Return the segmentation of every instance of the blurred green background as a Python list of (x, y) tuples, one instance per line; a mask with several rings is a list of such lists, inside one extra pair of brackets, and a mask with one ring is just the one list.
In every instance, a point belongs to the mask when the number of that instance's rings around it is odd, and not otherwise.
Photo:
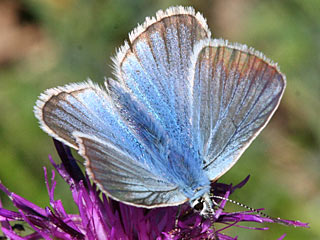
[[(153, 16), (158, 9), (164, 9), (173, 5), (192, 6), (205, 15), (214, 37), (227, 39), (232, 42), (245, 43), (264, 53), (279, 64), (283, 73), (287, 75), (287, 89), (279, 109), (268, 126), (244, 154), (236, 165), (220, 179), (223, 183), (237, 183), (250, 174), (251, 178), (247, 185), (241, 190), (232, 195), (232, 199), (256, 208), (264, 207), (269, 215), (289, 219), (295, 219), (310, 223), (310, 230), (269, 224), (270, 231), (237, 230), (233, 229), (231, 235), (239, 235), (239, 239), (278, 239), (283, 233), (287, 233), (287, 239), (320, 239), (320, 126), (319, 122), (320, 100), (320, 0), (254, 0), (178, 1), (116, 0), (0, 0), (0, 177), (1, 181), (11, 190), (42, 206), (47, 206), (48, 199), (44, 182), (42, 165), (52, 169), (48, 160), (48, 154), (52, 154), (55, 160), (58, 160), (51, 138), (40, 129), (33, 113), (33, 106), (39, 94), (48, 88), (73, 82), (85, 81), (89, 76), (95, 82), (102, 83), (104, 76), (111, 77), (111, 57), (127, 37), (130, 31), (147, 16)], [(57, 177), (58, 183), (56, 198), (61, 198), (70, 213), (76, 211), (66, 184)], [(8, 199), (0, 192), (4, 206), (13, 209)], [(244, 210), (228, 203), (227, 210)]]

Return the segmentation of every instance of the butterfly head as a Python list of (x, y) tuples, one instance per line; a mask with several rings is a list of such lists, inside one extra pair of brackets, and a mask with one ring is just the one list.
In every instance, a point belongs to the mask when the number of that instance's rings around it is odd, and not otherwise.
[(214, 210), (213, 208), (214, 204), (210, 197), (208, 193), (204, 193), (203, 195), (197, 198), (190, 200), (190, 204), (192, 208), (199, 212), (200, 215), (204, 217), (208, 217), (213, 215), (214, 214)]

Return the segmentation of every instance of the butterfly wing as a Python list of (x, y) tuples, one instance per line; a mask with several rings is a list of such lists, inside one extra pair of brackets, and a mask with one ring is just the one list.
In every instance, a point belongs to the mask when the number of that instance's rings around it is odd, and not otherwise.
[(204, 158), (203, 167), (211, 180), (216, 179), (230, 169), (235, 163), (243, 152), (250, 144), (265, 126), (275, 111), (283, 94), (285, 87), (285, 77), (279, 71), (276, 65), (267, 60), (262, 54), (248, 48), (244, 45), (231, 45), (221, 40), (207, 40), (199, 43), (196, 48), (193, 58), (193, 67), (190, 73), (193, 79), (193, 108), (192, 119), (195, 139), (201, 144), (201, 154)]
[[(122, 119), (113, 104), (111, 97), (103, 90), (89, 81), (88, 83), (73, 84), (48, 90), (42, 94), (35, 107), (35, 114), (38, 119), (43, 130), (53, 137), (74, 148), (79, 150), (80, 155), (87, 159), (87, 170), (94, 181), (97, 181), (105, 192), (114, 198), (130, 204), (148, 207), (155, 207), (155, 204), (164, 205), (177, 205), (187, 200), (185, 196), (180, 193), (175, 185), (163, 179), (158, 175), (154, 175), (154, 170), (150, 164), (152, 157), (140, 143), (130, 129), (129, 124)], [(142, 177), (136, 177), (140, 173)]]
[[(135, 98), (135, 100), (151, 114), (173, 140), (190, 145), (191, 136), (190, 125), (191, 85), (188, 76), (188, 71), (191, 62), (190, 57), (193, 51), (194, 45), (201, 39), (210, 37), (210, 33), (207, 27), (205, 19), (199, 13), (195, 13), (192, 8), (172, 7), (164, 12), (159, 11), (156, 18), (147, 19), (145, 23), (134, 30), (130, 35), (130, 43), (126, 43), (120, 50), (114, 59), (115, 74), (120, 82), (120, 86), (116, 86), (117, 89), (121, 88)], [(112, 92), (114, 89), (114, 85), (118, 85), (118, 82), (109, 79), (107, 86)], [(120, 107), (127, 104), (120, 99), (119, 103)]]
[(177, 186), (169, 183), (156, 176), (145, 168), (140, 162), (133, 160), (131, 156), (130, 156), (112, 143), (104, 141), (96, 137), (78, 132), (74, 133), (79, 146), (79, 152), (86, 160), (85, 165), (88, 173), (93, 181), (110, 196), (117, 200), (135, 205), (148, 207), (174, 205), (181, 204), (186, 201), (186, 197), (182, 193), (178, 191)]

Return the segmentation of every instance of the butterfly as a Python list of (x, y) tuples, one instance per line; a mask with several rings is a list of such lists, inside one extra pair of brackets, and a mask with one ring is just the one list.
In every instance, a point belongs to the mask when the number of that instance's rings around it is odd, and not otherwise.
[(261, 53), (241, 44), (233, 44), (221, 39), (211, 39), (211, 33), (203, 16), (192, 8), (179, 6), (158, 11), (155, 17), (148, 18), (129, 34), (129, 39), (117, 52), (113, 60), (115, 79), (105, 79), (105, 89), (95, 84), (90, 80), (82, 83), (75, 83), (46, 90), (37, 100), (34, 111), (42, 129), (52, 137), (77, 150), (85, 160), (86, 171), (91, 179), (105, 193), (112, 198), (130, 205), (147, 208), (170, 206), (176, 206), (189, 201), (192, 207), (202, 201), (203, 206), (199, 213), (205, 216), (212, 212), (214, 205), (210, 197), (210, 182), (216, 180), (230, 169), (265, 126), (277, 108), (284, 91), (286, 83), (285, 77), (280, 71), (277, 65), (268, 59)]

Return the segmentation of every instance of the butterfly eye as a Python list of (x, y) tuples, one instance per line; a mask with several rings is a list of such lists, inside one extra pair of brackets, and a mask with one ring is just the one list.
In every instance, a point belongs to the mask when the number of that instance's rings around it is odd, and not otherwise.
[(204, 203), (202, 199), (194, 206), (194, 209), (197, 211), (201, 211), (203, 209), (204, 205), (203, 206)]
[(193, 203), (192, 202), (192, 206), (196, 211), (201, 212), (204, 208), (205, 206), (204, 205), (205, 203), (204, 198), (200, 197), (200, 198), (195, 199)]

